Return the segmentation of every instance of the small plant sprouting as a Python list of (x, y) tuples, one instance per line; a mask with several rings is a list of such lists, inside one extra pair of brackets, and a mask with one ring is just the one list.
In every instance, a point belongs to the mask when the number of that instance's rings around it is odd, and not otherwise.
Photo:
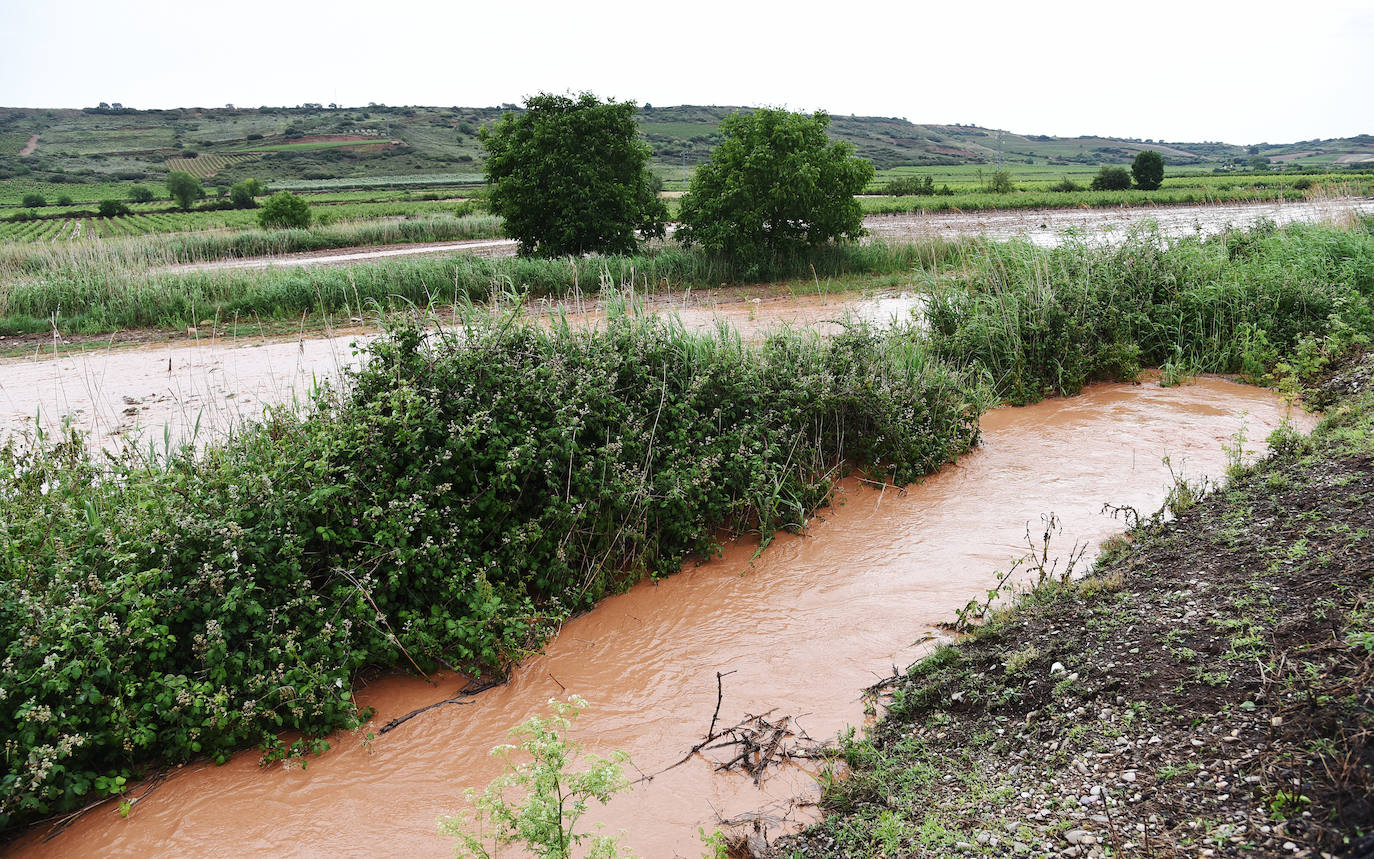
[[(618, 844), (620, 837), (576, 832), (575, 827), (593, 799), (604, 805), (612, 796), (630, 788), (622, 766), (630, 761), (627, 754), (617, 750), (608, 757), (585, 756), (590, 766), (581, 772), (568, 769), (581, 757), (581, 744), (567, 737), (572, 722), (588, 703), (576, 694), (565, 701), (549, 699), (550, 718), (535, 716), (510, 731), (521, 742), (496, 746), (491, 753), (506, 762), (507, 770), (479, 793), (469, 788), (464, 795), (473, 808), (439, 820), (440, 833), (456, 836), (455, 856), (492, 859), (503, 845), (520, 844), (540, 859), (568, 859), (574, 847), (585, 847), (584, 856), (602, 859), (632, 855)], [(516, 764), (511, 757), (516, 751), (528, 754), (531, 760)], [(510, 798), (511, 793), (522, 795), (518, 801)]]

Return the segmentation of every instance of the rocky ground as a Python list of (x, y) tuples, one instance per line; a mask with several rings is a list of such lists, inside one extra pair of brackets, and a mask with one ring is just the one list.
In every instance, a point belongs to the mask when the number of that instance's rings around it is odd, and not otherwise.
[(825, 821), (764, 851), (769, 856), (1374, 856), (1374, 448), (1374, 360), (1373, 355), (1332, 376), (1314, 394), (1329, 414), (1314, 436), (1278, 439), (1270, 460), (1235, 474), (1226, 488), (1204, 496), (1180, 484), (1169, 512), (1144, 521), (1104, 554), (1092, 575), (1074, 582), (1046, 580), (957, 645), (942, 647), (889, 686), (890, 709), (868, 740), (850, 740), (844, 750), (852, 773), (827, 790)]

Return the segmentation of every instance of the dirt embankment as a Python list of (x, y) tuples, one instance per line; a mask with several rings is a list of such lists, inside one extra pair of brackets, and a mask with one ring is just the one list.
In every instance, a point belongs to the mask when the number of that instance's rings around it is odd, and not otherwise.
[(1330, 409), (1311, 441), (1295, 436), (1266, 461), (1170, 521), (1146, 523), (1087, 579), (1034, 591), (959, 645), (940, 649), (889, 685), (894, 706), (871, 740), (849, 749), (853, 777), (828, 797), (829, 817), (806, 835), (767, 854), (797, 856), (906, 855), (927, 856), (1374, 856), (1374, 495), (1374, 361), (1373, 356), (1314, 393)]
[(40, 135), (34, 133), (29, 139), (23, 148), (18, 153), (21, 158), (32, 154), (36, 149), (39, 141)]

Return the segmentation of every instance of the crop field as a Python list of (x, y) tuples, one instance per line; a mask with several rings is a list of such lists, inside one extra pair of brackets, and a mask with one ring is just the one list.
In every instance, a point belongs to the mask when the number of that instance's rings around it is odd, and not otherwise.
[(449, 172), (439, 173), (400, 174), (370, 177), (347, 177), (332, 179), (321, 179), (279, 180), (271, 182), (273, 189), (296, 191), (383, 188), (420, 188), (480, 185), (486, 180), (482, 172)]
[(217, 173), (233, 165), (257, 157), (252, 155), (240, 155), (234, 154), (226, 155), (207, 153), (194, 158), (186, 158), (180, 157), (167, 159), (165, 163), (169, 170), (184, 171), (200, 179), (206, 179), (212, 177)]
[(357, 137), (341, 140), (317, 140), (287, 143), (279, 143), (246, 148), (239, 151), (246, 152), (271, 152), (294, 151), (307, 151), (340, 148), (354, 148), (359, 147), (392, 145), (392, 140), (385, 138), (368, 136), (370, 137)]

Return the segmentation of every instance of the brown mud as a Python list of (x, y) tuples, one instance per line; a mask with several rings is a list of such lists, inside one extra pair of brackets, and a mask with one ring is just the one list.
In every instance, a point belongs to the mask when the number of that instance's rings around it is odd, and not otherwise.
[[(803, 535), (781, 534), (756, 558), (757, 539), (730, 543), (722, 556), (611, 598), (565, 625), (543, 653), (517, 666), (508, 683), (454, 705), (431, 710), (366, 743), (364, 736), (389, 720), (456, 694), (463, 678), (381, 677), (357, 689), (357, 700), (378, 710), (363, 732), (332, 737), (333, 750), (302, 765), (259, 768), (257, 754), (246, 751), (221, 768), (200, 762), (173, 772), (121, 817), (114, 802), (96, 809), (45, 843), (39, 828), (14, 847), (20, 856), (281, 855), (447, 855), (450, 844), (435, 835), (435, 819), (464, 808), (463, 788), (484, 786), (500, 769), (487, 753), (515, 724), (544, 711), (548, 698), (580, 694), (592, 704), (574, 730), (594, 753), (623, 748), (634, 760), (631, 777), (656, 774), (593, 815), (645, 856), (699, 856), (698, 827), (711, 831), (721, 819), (762, 810), (775, 816), (770, 832), (810, 818), (812, 810), (794, 803), (817, 798), (815, 783), (802, 768), (783, 768), (756, 781), (747, 773), (715, 774), (716, 759), (698, 757), (663, 773), (706, 735), (717, 705), (717, 672), (725, 672), (719, 718), (726, 726), (765, 712), (821, 739), (866, 719), (860, 689), (918, 656), (925, 646), (913, 640), (993, 584), (997, 571), (1025, 552), (1025, 531), (1039, 529), (1041, 515), (1053, 512), (1063, 521), (1062, 552), (1078, 541), (1094, 546), (1122, 525), (1101, 512), (1104, 502), (1153, 510), (1172, 477), (1162, 457), (1191, 477), (1222, 472), (1227, 461), (1221, 447), (1242, 430), (1255, 450), (1288, 411), (1271, 393), (1216, 378), (1181, 386), (1097, 384), (1078, 397), (992, 411), (983, 418), (984, 444), (958, 462), (904, 491), (846, 480)], [(1297, 412), (1290, 417), (1304, 431), (1313, 419)]]

